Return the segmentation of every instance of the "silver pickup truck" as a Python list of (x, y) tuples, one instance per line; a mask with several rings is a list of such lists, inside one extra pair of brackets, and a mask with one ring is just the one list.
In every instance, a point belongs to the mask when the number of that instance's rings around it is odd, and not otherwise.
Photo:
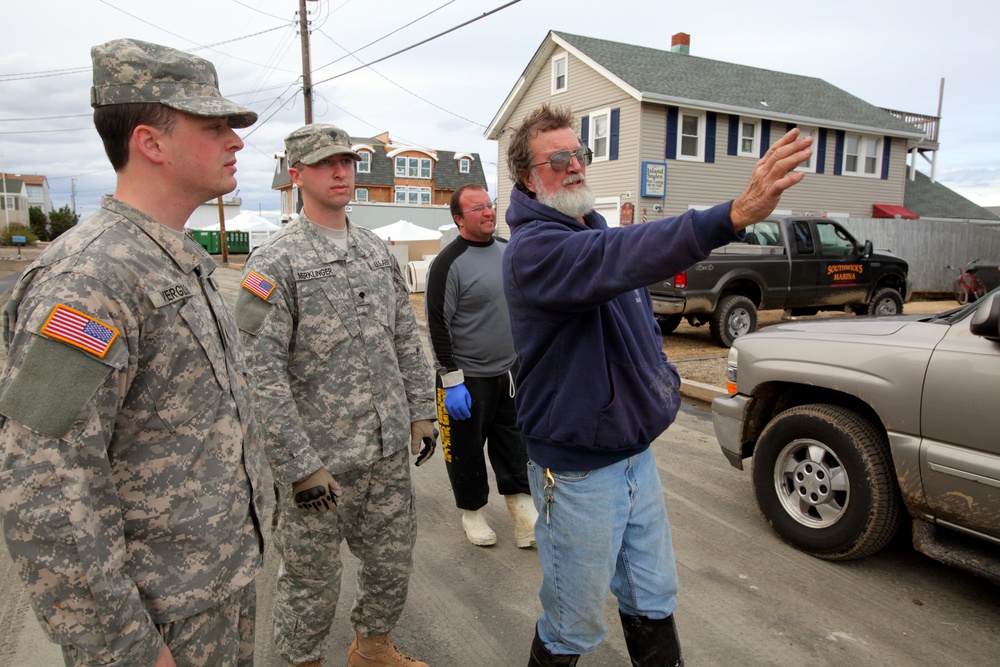
[(738, 338), (730, 351), (726, 380), (731, 395), (714, 399), (712, 406), (715, 433), (730, 464), (743, 470), (743, 460), (752, 456), (752, 483), (757, 506), (779, 536), (798, 549), (825, 560), (847, 560), (871, 555), (889, 543), (906, 517), (912, 520), (912, 540), (917, 551), (1000, 583), (1000, 289), (972, 304), (933, 316), (905, 316), (785, 323)]

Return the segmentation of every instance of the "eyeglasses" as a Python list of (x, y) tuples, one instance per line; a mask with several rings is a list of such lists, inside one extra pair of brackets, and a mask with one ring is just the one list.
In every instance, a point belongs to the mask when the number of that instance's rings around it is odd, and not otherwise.
[(551, 169), (555, 172), (563, 172), (567, 170), (571, 164), (574, 156), (582, 166), (590, 166), (593, 156), (593, 151), (586, 147), (581, 147), (573, 151), (560, 151), (555, 153), (550, 156), (549, 160), (531, 165), (533, 167), (539, 166), (545, 164), (549, 164)]
[(479, 205), (465, 211), (461, 211), (461, 215), (464, 215), (468, 213), (481, 213), (487, 210), (493, 211), (495, 206), (491, 203), (487, 205)]

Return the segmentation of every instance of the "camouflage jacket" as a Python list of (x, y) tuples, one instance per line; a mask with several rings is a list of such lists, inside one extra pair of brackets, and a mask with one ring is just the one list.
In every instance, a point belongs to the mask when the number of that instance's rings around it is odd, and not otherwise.
[(254, 250), (246, 263), (243, 285), (236, 303), (236, 318), (256, 385), (256, 407), (265, 432), (265, 448), (276, 480), (287, 485), (324, 465), (332, 474), (355, 469), (410, 445), (410, 421), (436, 418), (433, 375), (423, 351), (407, 288), (399, 267), (382, 240), (368, 230), (351, 225), (347, 253), (316, 230), (304, 215)]
[(77, 646), (97, 664), (151, 664), (163, 645), (154, 625), (186, 618), (217, 604), (252, 580), (261, 564), (263, 545), (257, 517), (263, 458), (243, 358), (232, 319), (211, 276), (216, 264), (201, 248), (119, 201), (105, 196), (100, 212), (59, 238), (21, 277), (4, 312), (4, 338), (9, 356), (0, 383), (0, 508), (4, 537), (43, 628), (53, 642)]

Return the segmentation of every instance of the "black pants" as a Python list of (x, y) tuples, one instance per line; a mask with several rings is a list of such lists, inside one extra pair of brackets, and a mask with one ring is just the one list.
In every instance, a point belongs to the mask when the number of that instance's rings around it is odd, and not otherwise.
[(525, 447), (517, 427), (511, 375), (506, 373), (499, 376), (483, 378), (465, 377), (465, 385), (472, 399), (471, 417), (464, 420), (451, 420), (444, 406), (445, 391), (437, 377), (437, 407), (442, 449), (457, 507), (464, 510), (477, 510), (487, 504), (489, 489), (485, 458), (484, 443), (488, 449), (489, 459), (497, 481), (498, 491), (501, 495), (530, 494), (527, 476), (527, 457)]

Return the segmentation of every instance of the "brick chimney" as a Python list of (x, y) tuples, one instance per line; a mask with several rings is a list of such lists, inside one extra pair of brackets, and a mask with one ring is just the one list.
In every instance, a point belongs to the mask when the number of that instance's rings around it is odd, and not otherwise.
[(690, 53), (690, 35), (686, 33), (680, 32), (672, 35), (671, 52), (687, 55)]

